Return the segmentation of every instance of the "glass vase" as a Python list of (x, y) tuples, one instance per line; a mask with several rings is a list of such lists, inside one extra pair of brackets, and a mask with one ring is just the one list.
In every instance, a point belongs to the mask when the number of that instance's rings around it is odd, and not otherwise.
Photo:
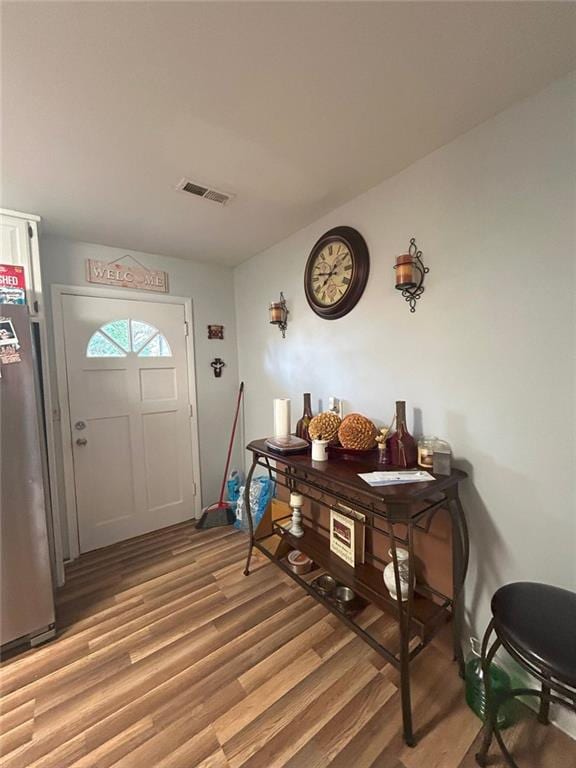
[(406, 423), (405, 405), (405, 401), (396, 401), (396, 430), (386, 441), (388, 462), (391, 466), (403, 468), (412, 468), (417, 466), (417, 461), (418, 453), (416, 441), (408, 431)]
[(311, 407), (311, 393), (304, 393), (303, 398), (303, 413), (296, 426), (296, 435), (303, 439), (310, 440), (308, 428), (313, 415)]
[[(465, 680), (466, 700), (468, 705), (483, 722), (486, 720), (487, 710), (487, 702), (483, 671), (481, 662), (480, 643), (478, 639), (473, 637), (471, 641), (471, 650), (466, 660), (465, 667)], [(492, 661), (490, 668), (490, 688), (492, 698), (510, 690), (511, 684), (509, 675)], [(509, 701), (500, 707), (498, 711), (498, 727), (502, 729), (511, 725)]]

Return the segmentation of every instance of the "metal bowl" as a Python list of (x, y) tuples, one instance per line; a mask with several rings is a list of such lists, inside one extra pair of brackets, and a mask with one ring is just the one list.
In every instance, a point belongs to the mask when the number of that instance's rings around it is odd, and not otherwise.
[(326, 595), (332, 592), (336, 586), (336, 582), (334, 578), (328, 574), (323, 574), (314, 580), (313, 585), (321, 594)]
[(334, 598), (340, 605), (346, 606), (350, 604), (356, 597), (355, 592), (350, 588), (344, 585), (338, 585), (334, 591)]

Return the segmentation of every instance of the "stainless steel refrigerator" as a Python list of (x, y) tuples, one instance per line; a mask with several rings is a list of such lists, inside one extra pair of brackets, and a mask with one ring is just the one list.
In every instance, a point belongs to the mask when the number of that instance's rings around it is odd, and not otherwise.
[[(0, 304), (0, 496), (1, 544), (0, 646), (22, 641), (35, 645), (54, 635), (55, 618), (42, 465), (42, 417), (39, 397), (36, 354), (27, 306)], [(17, 341), (9, 345), (13, 332)]]

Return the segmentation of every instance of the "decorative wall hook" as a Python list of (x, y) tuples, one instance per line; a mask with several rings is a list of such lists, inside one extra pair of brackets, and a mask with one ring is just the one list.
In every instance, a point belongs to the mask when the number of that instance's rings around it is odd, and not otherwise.
[(429, 272), (429, 268), (424, 265), (422, 259), (422, 251), (419, 250), (416, 244), (415, 238), (411, 238), (408, 253), (402, 255), (397, 258), (394, 268), (396, 271), (396, 289), (400, 290), (403, 296), (410, 306), (410, 311), (414, 314), (416, 306), (416, 301), (419, 300), (424, 290), (424, 277)]
[(218, 378), (221, 377), (223, 367), (226, 365), (224, 361), (217, 356), (210, 364), (214, 372), (214, 376)]
[(289, 313), (283, 293), (280, 291), (280, 301), (270, 303), (269, 308), (269, 322), (278, 326), (282, 333), (282, 338), (285, 338), (285, 335), (287, 327), (287, 318)]

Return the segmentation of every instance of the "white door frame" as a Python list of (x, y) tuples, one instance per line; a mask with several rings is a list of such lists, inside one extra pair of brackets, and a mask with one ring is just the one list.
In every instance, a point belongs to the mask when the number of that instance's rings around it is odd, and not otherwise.
[(99, 288), (53, 284), (51, 288), (52, 298), (52, 306), (57, 382), (60, 408), (65, 497), (70, 559), (76, 559), (80, 553), (77, 508), (71, 435), (68, 383), (66, 367), (66, 359), (62, 297), (68, 295), (174, 304), (183, 305), (188, 331), (186, 338), (188, 373), (189, 402), (191, 406), (190, 423), (193, 467), (195, 487), (194, 504), (194, 513), (196, 518), (200, 518), (202, 507), (200, 488), (200, 469), (198, 427), (198, 416), (195, 373), (194, 335), (192, 305), (191, 298), (114, 288)]

